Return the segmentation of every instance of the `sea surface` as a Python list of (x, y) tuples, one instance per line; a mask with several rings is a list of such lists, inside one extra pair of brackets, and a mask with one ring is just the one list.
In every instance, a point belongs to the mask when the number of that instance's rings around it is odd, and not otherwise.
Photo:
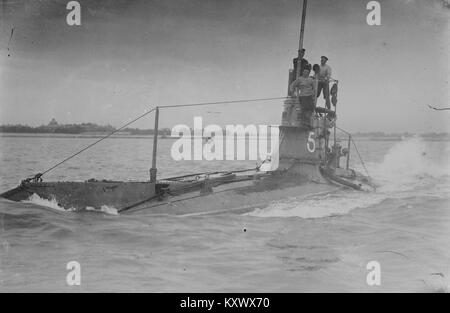
[[(424, 141), (418, 137), (395, 141), (358, 140), (357, 145), (370, 175), (379, 186), (373, 193), (344, 190), (318, 196), (288, 198), (244, 214), (231, 213), (191, 216), (152, 216), (144, 211), (118, 215), (113, 211), (66, 212), (38, 199), (32, 199), (26, 203), (16, 203), (0, 198), (0, 292), (303, 292), (449, 292), (450, 286), (450, 141)], [(85, 180), (89, 179), (148, 180), (151, 163), (152, 138), (110, 138), (45, 175), (45, 180)], [(0, 136), (0, 192), (14, 187), (24, 178), (48, 168), (95, 140), (91, 138), (20, 136)], [(173, 139), (159, 140), (158, 177), (221, 169), (253, 168), (256, 161), (175, 161), (169, 156)], [(68, 286), (67, 277), (73, 268), (66, 268), (73, 261), (80, 263), (81, 285)], [(374, 268), (370, 264), (379, 264), (380, 285), (367, 284)], [(352, 151), (351, 165), (363, 172), (363, 168), (356, 154)]]

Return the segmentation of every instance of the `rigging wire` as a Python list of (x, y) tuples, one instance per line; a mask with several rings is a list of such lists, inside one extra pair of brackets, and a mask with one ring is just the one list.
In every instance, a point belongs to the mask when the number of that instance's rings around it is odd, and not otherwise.
[(201, 106), (223, 104), (232, 104), (248, 102), (268, 101), (275, 100), (280, 100), (290, 98), (288, 97), (274, 97), (270, 98), (244, 99), (238, 100), (224, 101), (206, 102), (196, 103), (182, 104), (159, 106), (153, 107), (144, 113), (138, 116), (131, 121), (127, 123), (115, 130), (102, 137), (98, 140), (90, 144), (82, 149), (59, 162), (41, 173), (36, 174), (35, 176), (28, 179), (29, 180), (33, 179), (38, 180), (44, 175), (62, 164), (78, 155), (104, 140), (110, 137), (114, 134), (125, 128), (130, 125), (149, 114), (157, 109), (184, 107)]
[(125, 124), (119, 128), (109, 133), (103, 137), (87, 146), (74, 154), (66, 158), (48, 169), (42, 173), (40, 173), (39, 177), (40, 177), (49, 172), (60, 165), (78, 155), (87, 150), (93, 146), (106, 139), (128, 126), (135, 122), (141, 118), (149, 114), (155, 110), (157, 108), (152, 108), (152, 109), (148, 111), (129, 122)]
[(428, 106), (429, 108), (435, 110), (439, 111), (446, 110), (450, 110), (450, 107), (447, 107), (439, 108), (429, 105)]
[(370, 180), (372, 180), (372, 179), (368, 171), (364, 161), (362, 158), (361, 154), (360, 154), (355, 142), (351, 136), (351, 140), (354, 146), (355, 150), (357, 153), (363, 167), (366, 173)]
[(363, 167), (369, 179), (372, 180), (371, 175), (370, 177), (369, 171), (368, 171), (364, 161), (357, 147), (356, 143), (350, 133), (343, 129), (336, 126), (336, 128), (348, 135), (349, 135), (350, 139), (352, 142), (356, 152)]

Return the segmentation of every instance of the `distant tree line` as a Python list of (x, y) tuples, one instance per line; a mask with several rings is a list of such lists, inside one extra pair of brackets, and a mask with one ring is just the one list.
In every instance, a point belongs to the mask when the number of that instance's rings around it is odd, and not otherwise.
[[(59, 124), (53, 119), (48, 125), (42, 125), (37, 127), (27, 126), (29, 125), (14, 124), (0, 125), (0, 133), (42, 133), (69, 134), (96, 133), (109, 133), (114, 131), (117, 129), (111, 125), (101, 126), (94, 123), (68, 124)], [(376, 137), (380, 138), (387, 137), (410, 137), (415, 135), (409, 132), (397, 133), (371, 132), (357, 132), (352, 135), (358, 137)], [(121, 129), (119, 133), (131, 135), (154, 135), (154, 129), (128, 128)], [(450, 133), (440, 132), (442, 133), (430, 132), (429, 133), (421, 134), (422, 137), (429, 138), (443, 138), (450, 137)], [(171, 129), (167, 128), (162, 128), (158, 130), (158, 135), (163, 136), (171, 137)], [(191, 129), (191, 133), (193, 133), (194, 129)], [(223, 134), (226, 135), (225, 129)]]
[[(109, 133), (114, 131), (117, 129), (111, 125), (101, 126), (93, 123), (71, 124), (65, 124), (49, 123), (49, 125), (42, 125), (37, 127), (27, 126), (29, 125), (14, 124), (0, 125), (0, 132), (5, 133), (45, 133), (52, 134), (50, 133), (59, 134), (78, 134), (94, 132), (101, 133)], [(120, 132), (132, 135), (151, 135), (155, 134), (153, 129), (126, 128), (120, 131)], [(165, 128), (158, 130), (158, 135), (170, 136), (171, 130), (167, 128)]]
[[(407, 132), (394, 133), (374, 132), (357, 132), (352, 134), (355, 137), (372, 137), (376, 138), (391, 137), (410, 137), (415, 136), (415, 134)], [(450, 133), (444, 132), (430, 132), (426, 133), (420, 134), (421, 137), (430, 138), (438, 138), (449, 137)]]

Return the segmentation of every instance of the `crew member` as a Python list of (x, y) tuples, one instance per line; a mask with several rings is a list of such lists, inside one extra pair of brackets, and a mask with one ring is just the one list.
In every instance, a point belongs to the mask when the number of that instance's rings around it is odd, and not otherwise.
[(312, 69), (314, 73), (315, 74), (311, 77), (319, 79), (320, 69), (320, 65), (318, 64), (314, 64), (312, 68)]
[(290, 85), (290, 91), (293, 93), (295, 89), (298, 89), (298, 94), (300, 105), (301, 111), (301, 115), (303, 120), (302, 124), (311, 127), (310, 123), (311, 119), (311, 116), (315, 109), (314, 104), (315, 84), (315, 80), (309, 76), (310, 72), (310, 68), (306, 68), (303, 70), (303, 74)]
[[(308, 61), (304, 58), (305, 53), (305, 49), (301, 49), (300, 52), (301, 61), (300, 74), (301, 75), (303, 74), (303, 70), (307, 68), (310, 68), (311, 66)], [(293, 59), (293, 66), (294, 80), (296, 79), (298, 62), (298, 57)]]
[(331, 67), (330, 66), (326, 64), (328, 60), (327, 56), (322, 56), (321, 58), (321, 62), (319, 76), (319, 80), (317, 92), (317, 97), (319, 97), (323, 89), (323, 95), (326, 102), (326, 106), (329, 110), (331, 107), (329, 96), (329, 80), (331, 79), (332, 71)]

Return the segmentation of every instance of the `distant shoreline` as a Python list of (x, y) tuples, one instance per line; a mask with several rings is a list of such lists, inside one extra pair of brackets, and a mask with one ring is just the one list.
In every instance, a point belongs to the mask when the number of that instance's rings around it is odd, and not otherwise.
[[(16, 133), (0, 132), (0, 137), (11, 137), (34, 138), (100, 138), (105, 137), (109, 133), (99, 134), (72, 134), (50, 133)], [(138, 138), (149, 139), (153, 139), (154, 135), (140, 135), (118, 134), (114, 134), (108, 138), (120, 138), (131, 139)], [(178, 137), (164, 136), (159, 135), (157, 139), (176, 139)]]
[[(0, 133), (13, 134), (23, 134), (26, 136), (30, 136), (31, 134), (44, 137), (50, 137), (48, 136), (58, 137), (61, 135), (66, 135), (78, 137), (78, 136), (85, 137), (94, 136), (94, 138), (106, 136), (108, 134), (120, 136), (128, 135), (129, 136), (152, 136), (156, 133), (154, 129), (123, 128), (118, 129), (110, 125), (103, 126), (92, 123), (70, 124), (60, 124), (53, 118), (47, 125), (43, 125), (36, 127), (19, 124), (14, 124), (0, 125)], [(157, 131), (157, 134), (161, 136), (170, 136), (171, 130), (167, 128), (162, 128)]]
[[(103, 126), (92, 123), (70, 124), (60, 124), (53, 118), (48, 124), (35, 127), (19, 124), (14, 124), (0, 125), (0, 137), (44, 138), (101, 138), (107, 136), (111, 138), (140, 139), (153, 139), (155, 134), (155, 129), (123, 128), (116, 128), (110, 125)], [(380, 131), (370, 131), (366, 132), (355, 132), (351, 136), (360, 140), (383, 141), (400, 141), (406, 138), (412, 138), (416, 136), (431, 141), (450, 141), (450, 133), (446, 132), (432, 132), (417, 134), (406, 132), (397, 132), (387, 133)], [(158, 138), (163, 139), (176, 139), (181, 138), (178, 136), (171, 136), (172, 132), (171, 128), (161, 128), (157, 130)], [(345, 134), (337, 133), (338, 137), (343, 141), (349, 139)], [(231, 135), (224, 132), (221, 136), (225, 137)], [(192, 135), (194, 130), (190, 129)], [(248, 137), (247, 133), (244, 137)]]
[[(0, 132), (0, 137), (13, 138), (56, 138), (79, 139), (88, 139), (92, 138), (94, 139), (101, 138), (107, 135), (109, 133), (101, 133), (93, 134), (89, 133), (73, 134), (49, 133), (26, 133), (4, 132)], [(359, 140), (374, 141), (400, 141), (404, 139), (413, 138), (415, 135), (403, 137), (396, 135), (389, 136), (389, 135), (382, 136), (358, 135), (353, 135), (352, 137)], [(153, 139), (154, 135), (142, 135), (120, 134), (114, 134), (108, 138), (117, 139)], [(427, 141), (450, 141), (450, 135), (444, 136), (438, 136), (422, 135), (418, 134), (417, 136)], [(173, 140), (181, 138), (179, 137), (165, 136), (159, 135), (157, 139), (166, 139)], [(346, 141), (347, 137), (338, 136), (339, 141)]]

